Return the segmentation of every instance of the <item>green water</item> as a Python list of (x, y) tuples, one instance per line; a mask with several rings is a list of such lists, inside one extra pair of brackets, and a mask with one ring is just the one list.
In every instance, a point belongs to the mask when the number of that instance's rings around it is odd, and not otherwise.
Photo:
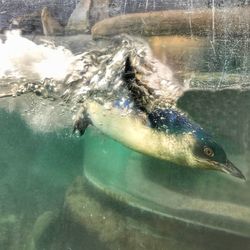
[[(206, 244), (206, 249), (219, 249), (223, 246), (234, 250), (240, 243), (249, 246), (250, 224), (250, 201), (249, 197), (250, 181), (244, 182), (222, 173), (188, 169), (141, 155), (121, 145), (92, 128), (88, 129), (85, 136), (81, 138), (71, 135), (71, 128), (49, 133), (35, 132), (28, 127), (19, 114), (1, 111), (0, 116), (0, 160), (0, 215), (0, 249), (68, 249), (114, 249), (118, 246), (129, 249), (133, 246), (137, 246), (137, 241), (142, 241), (159, 249), (166, 244), (173, 249), (180, 249), (178, 230), (184, 230), (186, 236), (181, 238), (186, 249), (200, 249), (201, 245)], [(187, 92), (178, 102), (179, 106), (190, 113), (192, 117), (206, 129), (212, 132), (215, 137), (225, 148), (230, 158), (249, 180), (249, 150), (250, 146), (249, 109), (250, 91), (225, 90), (220, 92), (198, 91)], [(125, 233), (128, 240), (135, 234), (135, 241), (124, 244), (121, 236)], [(121, 226), (119, 233), (113, 235), (117, 224)], [(80, 183), (86, 179), (82, 176), (86, 176), (88, 185)], [(107, 223), (103, 224), (103, 218), (109, 218)], [(199, 237), (199, 242), (194, 244), (195, 237)], [(75, 182), (77, 175), (80, 179)]]
[(18, 114), (14, 113), (10, 113), (0, 110), (0, 185), (0, 249), (28, 249), (28, 245), (35, 221), (39, 216), (47, 211), (57, 212), (63, 206), (65, 192), (68, 186), (74, 179), (78, 175), (82, 174), (83, 156), (83, 146), (82, 141), (75, 137), (68, 136), (70, 131), (60, 131), (56, 133), (36, 133), (28, 127)]

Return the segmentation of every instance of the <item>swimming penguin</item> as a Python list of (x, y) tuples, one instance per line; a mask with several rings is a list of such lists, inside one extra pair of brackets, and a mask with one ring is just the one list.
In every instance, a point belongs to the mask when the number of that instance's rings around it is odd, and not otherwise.
[[(75, 121), (74, 131), (78, 131), (82, 136), (89, 124), (93, 125), (105, 134), (117, 141), (138, 152), (187, 167), (221, 171), (244, 180), (245, 178), (241, 171), (230, 162), (223, 148), (200, 126), (191, 120), (189, 117), (176, 107), (175, 103), (185, 90), (185, 87), (178, 84), (174, 79), (170, 70), (152, 57), (147, 49), (138, 51), (130, 43), (130, 39), (122, 42), (130, 45), (127, 50), (130, 52), (122, 54), (121, 49), (113, 58), (113, 64), (116, 59), (123, 60), (122, 66), (115, 73), (122, 81), (115, 95), (108, 96), (105, 100), (98, 98), (89, 98), (84, 104)], [(106, 71), (101, 81), (106, 82), (110, 80)], [(107, 63), (107, 70), (109, 70), (109, 63)], [(114, 88), (114, 84), (110, 85)]]
[(36, 80), (30, 77), (22, 77), (19, 81), (10, 74), (10, 82), (16, 84), (8, 84), (7, 78), (2, 79), (0, 98), (22, 95), (26, 93), (33, 93), (39, 96), (53, 101), (57, 100), (61, 104), (66, 106), (65, 110), (73, 111), (74, 118), (74, 130), (83, 135), (87, 127), (91, 124), (107, 135), (136, 151), (164, 160), (192, 168), (212, 169), (224, 172), (243, 179), (244, 175), (229, 161), (223, 148), (206, 132), (176, 106), (176, 101), (189, 87), (179, 83), (174, 77), (172, 72), (168, 66), (161, 63), (155, 59), (145, 41), (138, 38), (122, 35), (111, 40), (107, 46), (102, 42), (89, 50), (74, 57), (67, 73), (63, 80), (58, 80), (51, 78), (47, 78)]

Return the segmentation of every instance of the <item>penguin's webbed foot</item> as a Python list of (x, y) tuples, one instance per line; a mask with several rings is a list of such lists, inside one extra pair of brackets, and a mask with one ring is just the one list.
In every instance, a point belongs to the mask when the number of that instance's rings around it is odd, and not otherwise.
[(90, 124), (92, 124), (90, 119), (89, 118), (85, 107), (83, 107), (78, 113), (75, 120), (73, 128), (73, 134), (77, 133), (81, 136), (84, 135), (85, 132), (87, 128)]

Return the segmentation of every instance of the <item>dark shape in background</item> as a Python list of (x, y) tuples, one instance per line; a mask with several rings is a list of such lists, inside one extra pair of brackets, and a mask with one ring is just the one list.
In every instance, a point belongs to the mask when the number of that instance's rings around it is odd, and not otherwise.
[(8, 29), (10, 25), (12, 19), (22, 16), (29, 15), (37, 11), (41, 11), (42, 8), (47, 6), (51, 12), (58, 20), (62, 25), (66, 25), (70, 15), (73, 11), (76, 5), (80, 1), (76, 0), (22, 0), (24, 1), (16, 0), (12, 0), (8, 1), (0, 1), (0, 31)]

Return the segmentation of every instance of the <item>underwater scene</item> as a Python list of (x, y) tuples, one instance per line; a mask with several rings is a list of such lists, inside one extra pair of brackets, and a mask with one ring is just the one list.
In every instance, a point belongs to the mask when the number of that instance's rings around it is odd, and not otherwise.
[(250, 250), (250, 40), (250, 0), (176, 0), (10, 0), (0, 2), (0, 250), (199, 250)]

